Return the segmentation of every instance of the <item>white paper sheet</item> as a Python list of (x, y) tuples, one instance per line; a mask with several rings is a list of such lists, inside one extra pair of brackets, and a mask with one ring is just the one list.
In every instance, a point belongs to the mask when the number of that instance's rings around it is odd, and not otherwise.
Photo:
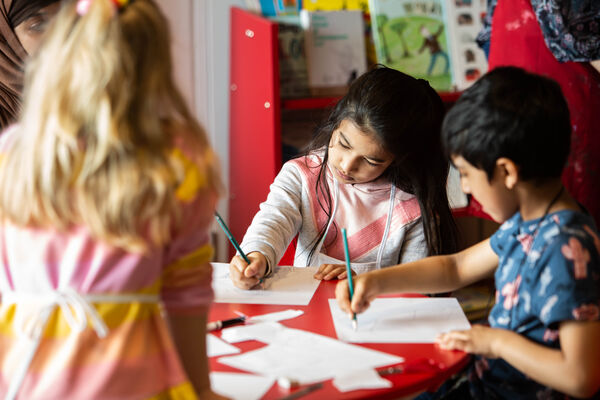
[(263, 397), (266, 392), (270, 389), (274, 382), (272, 378), (261, 376), (248, 374), (215, 372), (211, 372), (210, 377), (211, 387), (213, 391), (223, 396), (236, 400), (257, 400)]
[(206, 344), (207, 346), (207, 356), (210, 357), (241, 353), (240, 352), (240, 349), (226, 342), (211, 334), (207, 334)]
[(215, 296), (215, 302), (222, 303), (265, 304), (296, 305), (308, 305), (320, 282), (313, 277), (319, 267), (304, 267), (278, 266), (272, 276), (265, 280), (263, 284), (263, 289), (242, 290), (234, 286), (229, 276), (229, 263), (212, 263), (213, 269), (213, 278), (212, 285)]
[(437, 334), (454, 330), (465, 330), (470, 329), (470, 325), (456, 298), (428, 298), (379, 298), (374, 300), (367, 311), (357, 315), (358, 330), (354, 331), (349, 316), (340, 309), (335, 299), (329, 299), (329, 305), (338, 339), (348, 342), (361, 343), (433, 343)]
[(392, 382), (381, 377), (375, 369), (361, 369), (337, 377), (333, 379), (332, 384), (341, 392), (346, 392), (355, 390), (368, 389), (388, 388), (393, 386)]
[(270, 322), (266, 323), (253, 324), (242, 326), (236, 326), (224, 329), (221, 334), (222, 339), (230, 343), (236, 343), (251, 340), (256, 340), (265, 343), (270, 343), (276, 340), (279, 331), (285, 328), (284, 326), (276, 322)]
[(403, 358), (393, 355), (341, 342), (335, 339), (302, 330), (287, 328), (279, 324), (259, 324), (243, 327), (234, 327), (227, 329), (235, 332), (235, 330), (249, 332), (248, 328), (254, 328), (253, 335), (270, 344), (262, 348), (235, 356), (221, 357), (218, 361), (232, 367), (272, 377), (276, 379), (283, 377), (296, 380), (302, 385), (329, 379), (358, 369), (373, 368), (402, 362)]
[(295, 318), (305, 313), (301, 310), (289, 309), (288, 310), (252, 316), (247, 319), (247, 323), (275, 322)]

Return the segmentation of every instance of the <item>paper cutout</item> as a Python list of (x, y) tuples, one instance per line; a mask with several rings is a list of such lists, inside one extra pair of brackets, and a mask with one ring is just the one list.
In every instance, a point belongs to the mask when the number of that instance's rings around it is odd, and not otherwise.
[(271, 378), (256, 375), (236, 373), (210, 372), (211, 389), (215, 392), (223, 396), (236, 400), (257, 400), (263, 397), (275, 381)]
[(392, 382), (381, 377), (375, 369), (362, 369), (361, 370), (351, 371), (350, 373), (338, 376), (333, 379), (332, 384), (341, 392), (345, 392), (363, 389), (369, 389), (388, 388), (393, 386)]
[(241, 353), (240, 352), (240, 349), (220, 339), (212, 334), (207, 334), (206, 336), (207, 356), (210, 357)]
[(467, 330), (471, 327), (458, 302), (455, 298), (379, 298), (374, 300), (365, 312), (357, 315), (358, 328), (355, 332), (352, 327), (350, 317), (340, 309), (335, 299), (329, 299), (329, 305), (337, 336), (340, 340), (356, 343), (433, 343), (438, 334), (454, 330)]
[(276, 322), (289, 319), (295, 318), (305, 313), (301, 310), (289, 309), (287, 310), (253, 316), (248, 318), (247, 322), (251, 323), (272, 322)]
[(329, 379), (337, 375), (345, 374), (358, 369), (373, 368), (402, 362), (403, 358), (397, 356), (342, 342), (332, 338), (301, 330), (288, 328), (276, 323), (260, 324), (241, 327), (232, 327), (225, 331), (233, 331), (231, 336), (255, 338), (268, 344), (267, 346), (235, 356), (222, 357), (217, 361), (235, 368), (261, 374), (275, 378), (285, 377), (297, 381), (301, 384), (307, 384)]

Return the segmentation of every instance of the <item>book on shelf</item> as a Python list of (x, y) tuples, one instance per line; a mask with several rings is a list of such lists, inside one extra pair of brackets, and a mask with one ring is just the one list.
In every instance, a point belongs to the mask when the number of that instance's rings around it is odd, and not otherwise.
[(310, 96), (305, 50), (305, 32), (299, 24), (285, 23), (280, 22), (278, 26), (279, 69), (280, 75), (280, 94), (282, 99), (286, 99), (306, 97)]
[(371, 22), (369, 10), (369, 0), (302, 0), (302, 9), (309, 11), (329, 11), (352, 10), (359, 10), (363, 12), (363, 19), (365, 38), (365, 42), (367, 57), (367, 62), (369, 66), (377, 63), (376, 59), (375, 48), (371, 31)]
[[(259, 9), (263, 16), (270, 17), (278, 16), (283, 15), (297, 15), (301, 7), (301, 0), (246, 0), (246, 5), (248, 9), (258, 10)], [(258, 1), (258, 7), (255, 5)]]
[(448, 33), (445, 21), (446, 0), (369, 0), (369, 6), (372, 24), (372, 29), (378, 62), (392, 68), (397, 69), (414, 77), (428, 80), (432, 87), (439, 91), (447, 92), (453, 90), (452, 67), (448, 42)]
[(361, 10), (364, 12), (368, 12), (368, 0), (303, 0), (302, 8), (311, 11), (327, 11), (350, 10)]
[(486, 4), (485, 0), (453, 0), (447, 3), (446, 17), (450, 41), (451, 60), (452, 64), (454, 83), (456, 89), (461, 91), (467, 88), (487, 71), (487, 58), (483, 50), (478, 47), (475, 38), (483, 26), (483, 21), (486, 11)]
[(362, 11), (356, 10), (328, 11), (315, 11), (301, 10), (300, 15), (301, 24), (305, 31), (305, 45), (309, 87), (312, 95), (341, 95), (345, 94), (350, 83), (367, 70), (363, 16)]

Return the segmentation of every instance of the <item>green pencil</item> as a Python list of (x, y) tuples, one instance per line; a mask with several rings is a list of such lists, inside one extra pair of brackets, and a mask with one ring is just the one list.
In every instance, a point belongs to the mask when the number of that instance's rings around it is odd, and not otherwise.
[(247, 263), (248, 264), (252, 263), (251, 262), (246, 255), (242, 250), (238, 243), (233, 236), (231, 232), (221, 217), (218, 213), (219, 212), (215, 212), (215, 216), (217, 221), (221, 227), (231, 243), (237, 251)]
[[(347, 279), (348, 281), (350, 296), (350, 301), (352, 300), (353, 294), (353, 283), (350, 262), (349, 250), (348, 246), (346, 229), (342, 228), (341, 230), (343, 238), (344, 249), (346, 264)], [(357, 330), (357, 322), (356, 313), (353, 313), (353, 317), (352, 324), (354, 330)]]

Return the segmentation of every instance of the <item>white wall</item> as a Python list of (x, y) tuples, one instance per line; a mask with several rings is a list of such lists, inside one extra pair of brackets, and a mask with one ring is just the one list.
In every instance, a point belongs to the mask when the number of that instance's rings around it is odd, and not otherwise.
[[(229, 164), (228, 160), (229, 142), (229, 11), (231, 6), (245, 7), (245, 0), (156, 0), (163, 10), (170, 22), (174, 63), (174, 70), (176, 81), (199, 121), (206, 127), (211, 141), (221, 160), (223, 177), (228, 188)], [(225, 261), (227, 240), (220, 230), (215, 230), (218, 236), (216, 243), (216, 261)], [(228, 221), (226, 197), (224, 197), (219, 205), (219, 213)]]

